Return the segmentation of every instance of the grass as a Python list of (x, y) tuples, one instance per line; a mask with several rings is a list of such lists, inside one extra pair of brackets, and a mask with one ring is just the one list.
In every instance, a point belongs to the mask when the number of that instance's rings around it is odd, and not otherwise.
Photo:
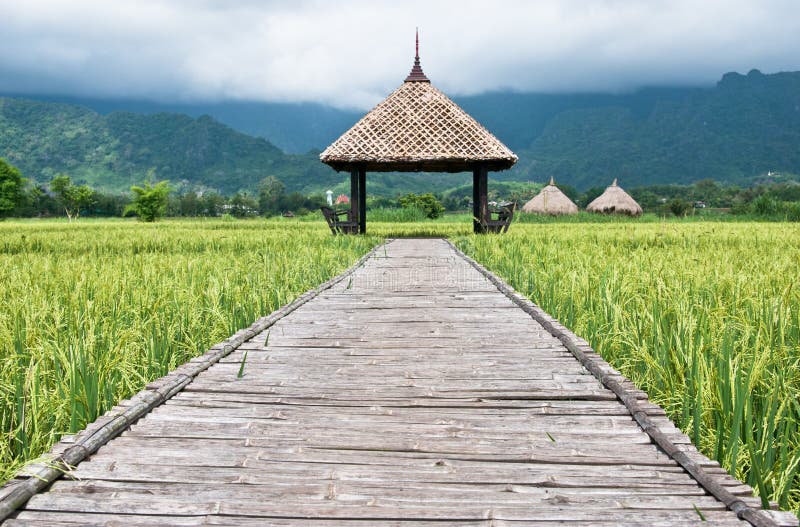
[(515, 224), (506, 236), (461, 236), (456, 244), (588, 341), (610, 362), (666, 409), (671, 419), (692, 438), (701, 450), (765, 496), (796, 512), (800, 506), (800, 433), (800, 290), (796, 284), (800, 262), (800, 227), (793, 224), (695, 222), (638, 223), (627, 221), (608, 223), (553, 222), (547, 225)]
[(151, 225), (128, 221), (79, 221), (71, 223), (56, 221), (0, 222), (0, 466), (0, 479), (6, 480), (27, 460), (38, 458), (63, 434), (78, 431), (122, 399), (236, 331), (344, 270), (380, 240), (374, 237), (332, 237), (324, 224), (257, 221), (166, 221)]

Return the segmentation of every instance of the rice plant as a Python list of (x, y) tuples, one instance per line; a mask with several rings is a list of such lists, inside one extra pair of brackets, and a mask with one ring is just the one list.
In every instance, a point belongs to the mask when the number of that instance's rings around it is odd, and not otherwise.
[(800, 294), (797, 284), (800, 262), (800, 229), (792, 224), (692, 222), (637, 223), (626, 221), (611, 223), (554, 223), (547, 225), (515, 224), (506, 236), (468, 236), (457, 238), (458, 245), (593, 345), (600, 354), (650, 395), (705, 453), (758, 490), (761, 495), (797, 512), (800, 505)]
[(56, 221), (4, 222), (0, 224), (0, 476), (4, 481), (27, 460), (38, 458), (63, 434), (77, 432), (116, 403), (245, 326), (339, 273), (381, 240), (373, 237), (332, 237), (324, 224), (265, 221), (228, 222), (191, 220), (144, 224), (126, 221), (85, 221), (68, 223)]

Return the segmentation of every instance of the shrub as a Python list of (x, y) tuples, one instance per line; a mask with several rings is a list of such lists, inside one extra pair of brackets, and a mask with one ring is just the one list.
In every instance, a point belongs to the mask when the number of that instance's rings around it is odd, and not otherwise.
[(669, 203), (669, 208), (672, 213), (676, 216), (681, 217), (685, 216), (691, 208), (691, 204), (686, 201), (679, 198), (673, 198)]
[(763, 194), (751, 202), (751, 213), (763, 216), (769, 216), (778, 214), (780, 211), (780, 203), (772, 197), (766, 194)]
[(800, 222), (800, 202), (785, 202), (784, 205), (784, 210), (787, 221), (796, 222)]
[(368, 219), (378, 222), (401, 223), (424, 221), (427, 217), (426, 211), (414, 206), (415, 207), (395, 208), (387, 208), (383, 207), (372, 209), (368, 212)]
[(162, 181), (154, 185), (150, 182), (146, 182), (144, 187), (132, 186), (131, 190), (134, 194), (134, 202), (125, 208), (124, 216), (131, 212), (136, 214), (142, 221), (149, 222), (153, 222), (165, 214), (168, 201), (168, 196), (171, 190), (167, 181)]
[(418, 195), (411, 193), (398, 199), (400, 205), (404, 208), (417, 208), (423, 210), (427, 218), (434, 219), (439, 217), (445, 209), (441, 202), (431, 193)]

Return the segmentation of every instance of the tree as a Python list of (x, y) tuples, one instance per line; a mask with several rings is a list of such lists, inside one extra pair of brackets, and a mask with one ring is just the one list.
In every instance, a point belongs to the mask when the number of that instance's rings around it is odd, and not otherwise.
[(292, 211), (295, 215), (302, 215), (308, 213), (310, 210), (317, 209), (325, 203), (322, 198), (309, 197), (297, 192), (293, 192), (289, 194), (284, 194), (279, 201), (278, 205), (280, 212)]
[(661, 199), (658, 195), (648, 189), (648, 187), (639, 187), (631, 189), (630, 194), (634, 199), (646, 211), (654, 211), (662, 204)]
[(86, 215), (97, 217), (118, 217), (122, 215), (126, 206), (130, 205), (130, 197), (124, 194), (112, 193), (107, 193), (99, 191), (95, 191), (94, 196), (94, 201), (91, 207), (86, 210)]
[(670, 210), (675, 216), (682, 217), (686, 216), (689, 211), (692, 207), (692, 205), (686, 201), (679, 198), (674, 198), (669, 202), (668, 206)]
[(280, 204), (285, 193), (285, 187), (283, 183), (274, 176), (268, 176), (259, 183), (258, 196), (258, 207), (260, 213), (268, 216), (272, 214), (276, 214), (280, 212)]
[(590, 188), (585, 191), (582, 195), (576, 202), (579, 207), (584, 208), (595, 199), (601, 195), (605, 191), (605, 187), (599, 187), (595, 186)]
[(418, 195), (411, 193), (398, 199), (401, 206), (405, 208), (418, 208), (425, 212), (426, 216), (431, 219), (434, 219), (440, 216), (445, 209), (441, 202), (431, 193)]
[(2, 158), (0, 158), (0, 218), (9, 215), (22, 201), (24, 196), (23, 192), (23, 188), (25, 181), (17, 168), (9, 164)]
[(571, 185), (565, 184), (559, 184), (558, 187), (564, 194), (574, 202), (575, 202), (579, 199), (580, 195), (579, 191), (575, 187)]
[(718, 206), (719, 198), (721, 190), (718, 184), (712, 179), (707, 178), (694, 182), (692, 185), (693, 189), (693, 199), (696, 201), (703, 201), (710, 206)]
[(167, 206), (169, 194), (171, 190), (167, 181), (165, 180), (153, 185), (150, 181), (146, 181), (142, 187), (136, 186), (131, 186), (131, 191), (134, 193), (133, 202), (125, 208), (123, 216), (131, 212), (136, 214), (140, 220), (147, 222), (153, 222), (164, 215)]
[(177, 214), (181, 216), (191, 217), (192, 216), (200, 216), (202, 212), (202, 207), (196, 191), (189, 191), (178, 197), (177, 210)]
[(226, 201), (223, 196), (216, 192), (210, 191), (205, 191), (199, 199), (201, 214), (204, 216), (214, 217), (222, 215)]
[(79, 217), (82, 209), (89, 207), (94, 201), (94, 191), (86, 185), (82, 185), (78, 186), (73, 184), (69, 176), (61, 174), (53, 178), (50, 183), (50, 189), (56, 194), (61, 205), (64, 209), (69, 220)]
[(238, 192), (230, 199), (228, 210), (229, 209), (231, 215), (238, 217), (256, 216), (258, 213), (258, 201), (246, 191)]

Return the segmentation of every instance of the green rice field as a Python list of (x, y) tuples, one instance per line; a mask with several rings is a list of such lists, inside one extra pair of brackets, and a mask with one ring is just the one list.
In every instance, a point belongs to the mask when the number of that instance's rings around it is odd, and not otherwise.
[(634, 223), (629, 221), (620, 223), (582, 224), (514, 225), (505, 237), (459, 237), (456, 244), (590, 343), (609, 362), (649, 394), (703, 452), (770, 499), (797, 512), (800, 505), (800, 307), (800, 227), (786, 223)]
[(81, 221), (73, 222), (0, 222), (0, 470), (0, 478), (7, 479), (27, 460), (41, 456), (61, 434), (78, 431), (116, 403), (235, 332), (344, 270), (381, 240), (375, 237), (332, 237), (325, 224), (257, 221), (227, 222), (220, 220), (169, 221), (153, 224), (124, 221)]
[(759, 490), (760, 494), (797, 512), (800, 505), (800, 293), (795, 282), (800, 274), (800, 228), (796, 224), (696, 221), (550, 221), (514, 224), (506, 236), (473, 236), (468, 216), (412, 223), (370, 222), (370, 236), (333, 237), (322, 221), (263, 220), (227, 221), (221, 219), (168, 221), (150, 225), (131, 221), (8, 221), (0, 223), (0, 478), (7, 479), (26, 461), (40, 456), (61, 434), (75, 432), (123, 398), (236, 331), (345, 269), (386, 236), (445, 236), (587, 340), (611, 363), (650, 395), (707, 454)]

